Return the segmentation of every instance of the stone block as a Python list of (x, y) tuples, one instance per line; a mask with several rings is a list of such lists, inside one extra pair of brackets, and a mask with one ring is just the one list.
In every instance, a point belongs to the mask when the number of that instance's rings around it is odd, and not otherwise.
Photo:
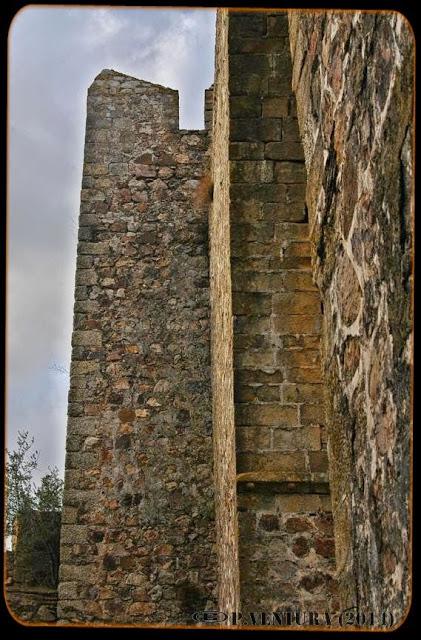
[(282, 397), (284, 402), (289, 403), (320, 403), (324, 402), (324, 396), (325, 390), (324, 385), (320, 383), (312, 384), (304, 384), (284, 383), (282, 386)]
[(88, 331), (73, 331), (72, 344), (78, 346), (94, 346), (94, 347), (102, 345), (102, 335), (100, 331), (92, 330)]
[(275, 222), (306, 222), (307, 216), (304, 199), (299, 201), (295, 200), (291, 200), (288, 196), (284, 185), (279, 184), (274, 187), (281, 187), (280, 191), (274, 190), (277, 195), (276, 200), (272, 198), (267, 198), (265, 203), (263, 206), (263, 214), (265, 219), (269, 219)]
[(267, 17), (262, 13), (231, 13), (229, 17), (229, 42), (230, 48), (237, 39), (241, 40), (246, 37), (258, 37), (265, 36), (267, 31)]
[(249, 143), (247, 142), (231, 142), (229, 146), (229, 156), (230, 160), (263, 160), (264, 156), (264, 143), (260, 142)]
[[(304, 161), (304, 154), (302, 144), (299, 142), (294, 142), (286, 140), (278, 141), (278, 138), (267, 138), (267, 143), (265, 146), (265, 158), (273, 160), (286, 161)], [(281, 137), (279, 140), (283, 139), (281, 133)]]
[(244, 426), (238, 428), (236, 431), (236, 435), (237, 451), (240, 453), (266, 451), (271, 448), (271, 432), (269, 428), (261, 427), (256, 427)]
[(288, 97), (267, 97), (263, 99), (262, 112), (262, 116), (265, 118), (282, 118), (288, 116), (288, 108), (289, 102)]
[(273, 349), (267, 350), (254, 350), (238, 351), (234, 353), (234, 366), (237, 368), (261, 368), (270, 367), (275, 364), (275, 355)]
[(283, 315), (273, 317), (274, 328), (280, 335), (291, 334), (296, 334), (319, 335), (321, 330), (321, 318), (317, 316), (299, 315)]
[(230, 175), (231, 183), (240, 182), (238, 183), (246, 182), (250, 184), (254, 184), (269, 183), (273, 181), (273, 163), (269, 161), (260, 161), (243, 160), (239, 161), (230, 161)]
[(270, 315), (272, 303), (271, 297), (269, 294), (261, 293), (236, 293), (233, 296), (233, 314), (238, 315), (264, 316)]
[(267, 32), (269, 38), (271, 36), (276, 37), (288, 37), (289, 33), (288, 22), (288, 17), (287, 12), (279, 12), (279, 14), (275, 16), (274, 15), (268, 16), (267, 21)]
[[(273, 428), (273, 449), (281, 451), (291, 451), (300, 450), (319, 451), (321, 446), (320, 428), (317, 426), (298, 429), (288, 430), (280, 428)], [(316, 471), (324, 471), (324, 469), (313, 469)]]
[(260, 425), (283, 426), (295, 426), (299, 424), (298, 417), (297, 408), (293, 406), (283, 406), (278, 403), (266, 403), (268, 404), (250, 405), (237, 405), (235, 414), (236, 416), (236, 423), (239, 425)]
[[(231, 96), (229, 103), (230, 114), (231, 118), (248, 118), (250, 117), (255, 118), (261, 116), (262, 108), (262, 102), (259, 96)], [(230, 156), (231, 154), (231, 148), (230, 150)]]
[(287, 184), (305, 184), (306, 179), (306, 175), (304, 163), (300, 162), (278, 161), (274, 163), (274, 178), (276, 182)]
[(299, 292), (294, 292), (276, 293), (273, 298), (273, 313), (280, 316), (291, 314), (292, 315), (313, 315), (317, 316), (321, 310), (321, 305), (319, 292), (301, 291)]
[(304, 404), (301, 408), (301, 412), (300, 416), (301, 418), (301, 422), (303, 425), (308, 424), (312, 424), (316, 423), (321, 424), (325, 424), (326, 420), (326, 416), (324, 404), (320, 403), (321, 404)]
[(255, 453), (239, 453), (237, 457), (237, 471), (240, 473), (265, 471), (269, 472), (304, 473), (306, 468), (304, 453), (300, 450), (286, 453), (274, 452), (266, 452), (261, 454)]
[(282, 382), (284, 378), (282, 370), (278, 369), (255, 370), (249, 369), (251, 370), (234, 370), (234, 378), (237, 384), (278, 384)]
[(239, 76), (243, 79), (251, 75), (268, 76), (271, 70), (269, 56), (262, 54), (231, 54), (229, 58), (229, 73), (231, 77)]
[(327, 473), (328, 469), (328, 456), (327, 451), (310, 451), (309, 454), (309, 462), (310, 468), (312, 472), (320, 472)]

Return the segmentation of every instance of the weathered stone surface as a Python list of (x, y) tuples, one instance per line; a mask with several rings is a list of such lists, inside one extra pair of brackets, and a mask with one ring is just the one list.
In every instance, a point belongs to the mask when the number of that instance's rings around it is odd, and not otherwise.
[[(412, 181), (412, 36), (401, 15), (329, 12), (244, 11), (218, 10), (215, 84), (205, 92), (205, 131), (178, 131), (178, 93), (105, 69), (89, 89), (76, 282), (58, 615), (63, 622), (192, 623), (191, 613), (211, 608), (228, 611), (298, 609), (337, 612), (341, 607), (365, 605), (378, 615), (385, 609), (401, 620), (409, 600), (408, 519), (410, 428)], [(47, 620), (50, 613), (41, 607), (37, 614)], [(333, 516), (328, 479), (332, 481)]]
[[(286, 45), (288, 14), (230, 12), (229, 19), (230, 94), (231, 255), (234, 325), (234, 363), (236, 436), (238, 477), (260, 477), (259, 491), (253, 482), (249, 492), (253, 507), (245, 512), (240, 504), (240, 586), (242, 607), (263, 610), (308, 602), (297, 586), (306, 574), (305, 562), (299, 567), (298, 559), (309, 557), (313, 542), (310, 532), (301, 544), (285, 528), (277, 513), (264, 514), (257, 525), (256, 512), (266, 510), (267, 502), (286, 497), (295, 509), (303, 509), (304, 503), (283, 495), (281, 486), (270, 484), (270, 478), (282, 474), (291, 480), (298, 480), (297, 491), (308, 491), (308, 481), (315, 472), (327, 478), (327, 458), (323, 419), (319, 419), (324, 400), (320, 359), (321, 301), (312, 277), (311, 262), (312, 251), (305, 209), (306, 174), (291, 85), (291, 60)], [(332, 578), (335, 552), (331, 549), (329, 569), (323, 588), (324, 606), (337, 603), (333, 597)], [(322, 568), (324, 558), (313, 551), (307, 570)], [(244, 35), (244, 25), (255, 34), (253, 38)], [(269, 543), (264, 535), (278, 536)], [(317, 411), (308, 413), (308, 407), (316, 407)], [(319, 497), (315, 495), (315, 503), (321, 507)]]
[[(178, 93), (172, 90), (104, 70), (89, 88), (84, 179), (89, 177), (89, 187), (82, 190), (81, 221), (83, 233), (79, 238), (67, 445), (59, 595), (59, 620), (70, 622), (181, 622), (193, 624), (191, 608), (204, 608), (199, 603), (216, 602), (214, 501), (213, 486), (209, 344), (209, 287), (207, 245), (207, 208), (193, 204), (194, 191), (207, 168), (208, 142), (207, 131), (178, 131)], [(192, 573), (192, 558), (204, 558)], [(171, 591), (185, 584), (178, 597)]]
[(57, 619), (56, 611), (57, 605), (57, 590), (41, 587), (32, 587), (17, 585), (6, 586), (5, 593), (5, 600), (9, 609), (13, 616), (22, 624), (31, 623), (36, 625), (55, 624)]
[(210, 209), (209, 222), (211, 325), (212, 385), (213, 432), (215, 481), (218, 569), (218, 603), (220, 611), (238, 611), (240, 607), (240, 587), (239, 578), (237, 516), (234, 403), (232, 290), (230, 256), (230, 169), (229, 162), (230, 134), (229, 88), (228, 83), (229, 19), (228, 10), (218, 10), (217, 21), (213, 125), (213, 143), (211, 168), (214, 188), (212, 205)]
[(293, 83), (308, 175), (306, 200), (316, 253), (315, 276), (324, 304), (323, 361), (327, 381), (331, 479), (339, 581), (343, 607), (361, 604), (376, 613), (389, 610), (397, 625), (405, 616), (410, 598), (409, 558), (410, 532), (408, 501), (410, 490), (410, 393), (412, 290), (411, 261), (413, 213), (413, 160), (412, 153), (414, 36), (403, 16), (398, 13), (316, 13), (302, 11), (289, 13), (290, 41), (293, 63)]

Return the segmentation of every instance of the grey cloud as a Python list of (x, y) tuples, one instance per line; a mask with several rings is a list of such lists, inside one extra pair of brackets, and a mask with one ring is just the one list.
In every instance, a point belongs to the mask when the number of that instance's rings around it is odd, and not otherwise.
[(55, 364), (69, 369), (77, 224), (82, 167), (87, 88), (102, 68), (112, 68), (143, 79), (178, 89), (180, 93), (180, 127), (203, 128), (203, 92), (213, 81), (215, 10), (44, 8), (29, 7), (19, 13), (13, 22), (9, 36), (10, 128), (9, 167), (10, 171), (8, 257), (8, 447), (14, 447), (17, 429), (28, 428), (34, 435), (41, 453), (43, 471), (50, 463), (63, 467), (68, 383), (68, 376), (51, 368)]

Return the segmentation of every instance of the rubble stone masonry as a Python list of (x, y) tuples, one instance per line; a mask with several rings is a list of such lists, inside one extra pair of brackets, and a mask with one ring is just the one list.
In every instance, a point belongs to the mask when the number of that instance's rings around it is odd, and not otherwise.
[(88, 90), (85, 154), (79, 225), (58, 604), (58, 623), (195, 624), (191, 614), (207, 609), (231, 612), (311, 611), (333, 615), (348, 606), (380, 617), (384, 610), (399, 624), (410, 601), (411, 374), (413, 170), (413, 37), (406, 21), (397, 13), (219, 10), (217, 20), (215, 83), (205, 94), (205, 130), (178, 130), (178, 92), (105, 69)]
[(204, 131), (179, 131), (178, 126), (178, 92), (106, 70), (97, 77), (88, 92), (86, 140), (80, 215), (66, 465), (58, 614), (60, 622), (85, 621), (191, 623), (191, 613), (214, 605), (216, 577), (209, 344), (209, 306), (207, 208), (192, 205), (192, 199), (207, 162), (208, 134)]
[(293, 79), (308, 176), (306, 197), (312, 241), (315, 247), (315, 276), (324, 306), (323, 358), (328, 400), (331, 483), (336, 534), (338, 574), (343, 606), (353, 605), (374, 612), (378, 620), (383, 610), (392, 614), (396, 624), (402, 621), (410, 603), (410, 503), (411, 439), (412, 284), (413, 158), (414, 36), (403, 15), (391, 12), (364, 13), (360, 12), (290, 12), (290, 42), (293, 60)]

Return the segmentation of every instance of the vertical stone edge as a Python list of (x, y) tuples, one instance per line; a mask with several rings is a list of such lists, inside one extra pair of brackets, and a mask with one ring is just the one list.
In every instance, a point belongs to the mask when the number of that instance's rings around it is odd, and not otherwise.
[(234, 404), (233, 375), (233, 327), (230, 256), (229, 143), (228, 52), (228, 9), (219, 9), (217, 15), (216, 32), (214, 101), (212, 133), (213, 139), (211, 168), (214, 188), (209, 223), (211, 325), (212, 391), (216, 520), (219, 579), (219, 611), (228, 612), (239, 611), (240, 604), (238, 543)]
[[(336, 565), (336, 574), (342, 606), (356, 606), (358, 598), (356, 580), (352, 570), (353, 565), (352, 552), (352, 522), (350, 490), (351, 476), (351, 454), (347, 439), (335, 437), (335, 421), (338, 410), (329, 391), (330, 386), (326, 385), (325, 399), (326, 403), (326, 425), (328, 433), (329, 473), (329, 480), (334, 528)], [(316, 142), (314, 135), (315, 127), (315, 116), (308, 107), (309, 98), (308, 93), (309, 89), (307, 79), (303, 82), (303, 77), (306, 73), (303, 37), (300, 21), (305, 12), (291, 9), (288, 13), (289, 39), (292, 62), (292, 89), (296, 98), (298, 124), (303, 144), (306, 170), (308, 176), (306, 202), (308, 209), (310, 232), (310, 240), (314, 247), (314, 230), (316, 219), (316, 212), (311, 202), (310, 185), (315, 182), (313, 164)], [(325, 371), (328, 348), (326, 340), (327, 330), (325, 313), (322, 318), (322, 340), (321, 349), (322, 365)], [(313, 278), (317, 284), (317, 278), (315, 272)], [(320, 292), (323, 300), (323, 293), (318, 286)]]
[[(343, 607), (355, 605), (393, 613), (395, 626), (403, 622), (411, 602), (411, 512), (410, 485), (412, 481), (412, 335), (413, 293), (412, 278), (413, 186), (413, 158), (411, 138), (414, 100), (414, 39), (411, 27), (399, 12), (341, 14), (335, 12), (326, 16), (309, 11), (289, 12), (290, 41), (293, 60), (293, 83), (308, 175), (307, 202), (312, 239), (316, 247), (315, 274), (325, 307), (323, 357), (328, 379), (330, 468), (339, 582)], [(362, 41), (371, 43), (369, 47), (361, 47)]]

